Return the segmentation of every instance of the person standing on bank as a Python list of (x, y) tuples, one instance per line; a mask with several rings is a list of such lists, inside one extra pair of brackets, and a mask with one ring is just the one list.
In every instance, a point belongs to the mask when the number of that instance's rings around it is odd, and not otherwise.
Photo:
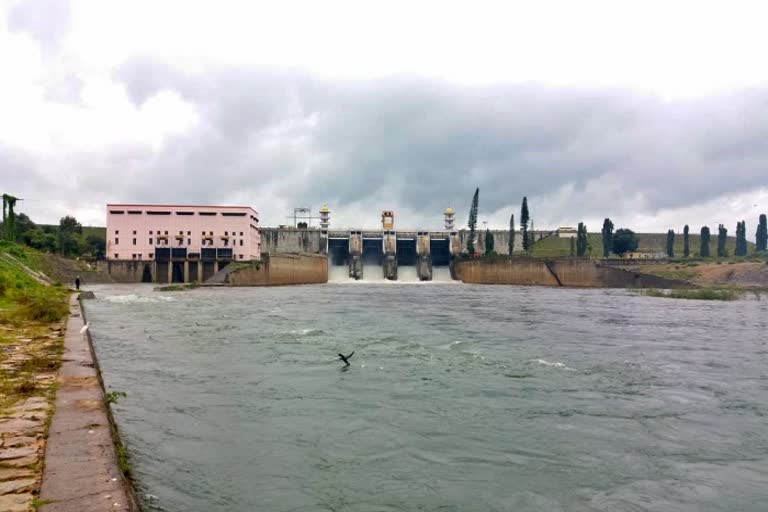
[(80, 289), (81, 281), (79, 274), (75, 279), (75, 286), (77, 291), (81, 290)]

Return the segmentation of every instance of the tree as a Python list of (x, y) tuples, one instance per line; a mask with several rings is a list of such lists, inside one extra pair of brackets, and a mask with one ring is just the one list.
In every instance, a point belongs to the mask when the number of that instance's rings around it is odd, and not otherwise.
[(475, 233), (477, 221), (477, 217), (479, 201), (479, 189), (477, 187), (472, 200), (468, 223), (469, 233), (469, 237), (467, 241), (467, 249), (471, 257), (475, 254), (475, 249), (474, 245), (475, 241)]
[(46, 231), (39, 226), (35, 226), (35, 227), (26, 231), (24, 235), (24, 243), (33, 248), (46, 252), (55, 252), (57, 249), (57, 237), (52, 233)]
[(586, 254), (587, 250), (588, 241), (587, 240), (587, 229), (583, 222), (579, 222), (577, 230), (576, 250), (576, 254), (578, 257), (582, 257)]
[(514, 218), (514, 214), (512, 214), (510, 218), (509, 230), (509, 234), (508, 251), (509, 255), (512, 255), (514, 250), (515, 231)]
[(621, 228), (616, 230), (613, 236), (613, 252), (619, 255), (623, 255), (627, 252), (635, 251), (638, 246), (638, 241), (634, 232), (629, 229)]
[(765, 214), (761, 214), (759, 218), (759, 222), (756, 234), (756, 249), (759, 253), (768, 250), (768, 223)]
[(35, 228), (36, 224), (24, 213), (19, 213), (16, 217), (16, 241), (19, 243), (25, 243), (25, 236), (28, 231)]
[(60, 219), (59, 230), (59, 251), (66, 256), (80, 253), (81, 242), (79, 235), (82, 235), (82, 226), (74, 217), (66, 216)]
[(571, 257), (575, 256), (575, 240), (572, 236), (570, 239), (570, 255)]
[(104, 239), (94, 234), (89, 234), (85, 239), (88, 250), (93, 257), (100, 260), (105, 258), (106, 244)]
[(528, 206), (527, 201), (527, 197), (524, 197), (522, 202), (521, 213), (521, 221), (520, 219), (522, 241), (524, 250), (527, 251), (529, 250), (531, 245), (528, 234), (528, 224), (530, 219)]
[(746, 227), (745, 221), (740, 221), (742, 222), (737, 222), (736, 235), (736, 242), (734, 254), (737, 256), (746, 256), (747, 252)]
[(710, 255), (709, 247), (710, 239), (710, 230), (707, 226), (701, 227), (700, 238), (700, 253), (699, 253), (701, 257), (709, 257)]
[(684, 249), (684, 258), (688, 258), (690, 254), (689, 245), (689, 226), (686, 224), (684, 227), (684, 241), (683, 239), (684, 246), (683, 251)]
[(717, 257), (727, 257), (727, 251), (726, 247), (727, 237), (727, 228), (721, 223), (718, 228), (717, 253)]
[(603, 256), (604, 258), (608, 258), (611, 252), (612, 240), (614, 225), (610, 219), (606, 218), (604, 221), (602, 232)]
[(495, 253), (495, 243), (494, 236), (489, 229), (486, 229), (485, 240), (485, 256), (489, 256)]
[(668, 257), (672, 258), (674, 257), (674, 253), (675, 233), (673, 229), (669, 229), (667, 234), (667, 238), (666, 249)]

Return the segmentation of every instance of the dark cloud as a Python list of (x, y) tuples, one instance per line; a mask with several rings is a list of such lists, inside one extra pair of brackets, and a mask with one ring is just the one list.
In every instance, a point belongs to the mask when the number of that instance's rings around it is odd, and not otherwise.
[(157, 60), (137, 58), (123, 65), (114, 76), (138, 108), (159, 92), (173, 90), (196, 108), (200, 122), (190, 130), (167, 139), (158, 149), (140, 146), (100, 148), (92, 154), (72, 156), (81, 189), (96, 201), (248, 202), (260, 209), (267, 222), (278, 223), (292, 206), (330, 204), (337, 212), (402, 208), (432, 218), (446, 206), (465, 207), (476, 185), (481, 188), (482, 208), (489, 211), (518, 206), (522, 195), (544, 198), (566, 189), (571, 197), (557, 205), (537, 204), (538, 212), (566, 205), (569, 211), (549, 214), (551, 220), (609, 216), (622, 209), (623, 197), (642, 197), (646, 216), (658, 209), (698, 204), (726, 194), (750, 191), (765, 185), (768, 149), (763, 143), (768, 135), (768, 88), (704, 99), (674, 102), (621, 89), (562, 88), (531, 84), (484, 87), (464, 87), (444, 82), (403, 77), (366, 81), (328, 81), (295, 71), (212, 69), (203, 74), (183, 72)]
[(70, 19), (70, 9), (68, 0), (21, 0), (13, 5), (8, 14), (7, 20), (8, 28), (12, 31), (26, 32), (35, 39), (47, 50), (53, 50), (58, 44), (67, 31)]

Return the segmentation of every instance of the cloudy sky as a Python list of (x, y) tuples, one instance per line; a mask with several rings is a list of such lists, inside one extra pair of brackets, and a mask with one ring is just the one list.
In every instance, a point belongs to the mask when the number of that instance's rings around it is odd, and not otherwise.
[(438, 228), (444, 207), (453, 206), (464, 225), (474, 187), (480, 187), (480, 220), (502, 228), (527, 194), (537, 228), (573, 225), (582, 220), (594, 231), (608, 215), (618, 224), (647, 232), (722, 222), (734, 229), (737, 220), (746, 219), (752, 236), (758, 214), (768, 210), (768, 67), (765, 63), (767, 5), (763, 2), (652, 1), (420, 2), (309, 1), (235, 2), (64, 0), (0, 0), (0, 190), (25, 198), (18, 208), (39, 222), (53, 222), (72, 213), (85, 224), (104, 225), (105, 202), (245, 204), (260, 210), (263, 225), (285, 224), (294, 206), (331, 206), (334, 226), (377, 226), (381, 209), (394, 209), (399, 227)]

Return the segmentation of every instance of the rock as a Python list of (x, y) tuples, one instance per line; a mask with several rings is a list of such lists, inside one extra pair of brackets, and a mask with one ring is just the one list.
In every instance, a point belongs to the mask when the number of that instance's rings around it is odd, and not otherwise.
[(34, 486), (36, 482), (36, 478), (22, 478), (24, 479), (11, 480), (3, 482), (0, 482), (0, 495), (12, 493), (16, 493), (28, 491), (31, 491)]
[(2, 461), (5, 467), (20, 468), (24, 468), (30, 465), (39, 463), (39, 458), (36, 452), (35, 454), (30, 456), (21, 458), (4, 461)]
[(8, 419), (0, 420), (0, 433), (36, 433), (41, 432), (45, 429), (41, 421), (34, 421), (27, 419), (19, 418), (17, 419)]
[(16, 494), (0, 496), (0, 510), (7, 512), (26, 512), (30, 509), (30, 505), (33, 499), (33, 495), (28, 493), (23, 494)]
[(79, 298), (82, 299), (95, 299), (95, 295), (93, 291), (84, 291), (80, 293)]
[(33, 446), (25, 446), (13, 448), (4, 448), (2, 452), (0, 452), (0, 461), (4, 461), (26, 457), (37, 454), (37, 446), (31, 445)]
[(34, 471), (27, 468), (10, 468), (0, 467), (0, 481), (12, 480), (17, 479), (34, 477)]
[(16, 436), (12, 437), (8, 437), (4, 438), (1, 446), (3, 446), (6, 448), (17, 447), (21, 446), (30, 445), (37, 441), (37, 437), (23, 436)]

